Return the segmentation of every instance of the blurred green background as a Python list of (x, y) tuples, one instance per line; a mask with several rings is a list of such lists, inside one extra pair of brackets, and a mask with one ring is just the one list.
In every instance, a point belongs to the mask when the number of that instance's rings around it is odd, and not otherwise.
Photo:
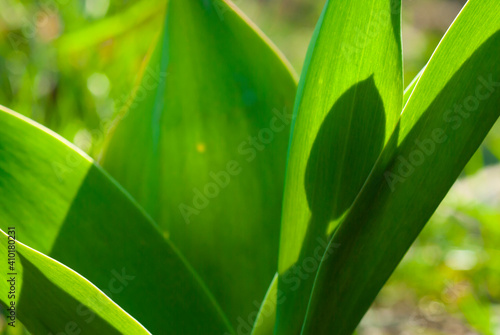
[[(98, 156), (104, 137), (117, 113), (126, 106), (146, 56), (162, 28), (166, 1), (100, 0), (61, 0), (27, 1), (0, 0), (0, 103), (50, 128), (78, 146), (94, 158)], [(380, 294), (358, 329), (358, 333), (364, 335), (407, 334), (500, 334), (500, 165), (496, 165), (500, 156), (500, 124), (498, 121), (457, 182)], [(300, 74), (307, 47), (324, 2), (311, 0), (235, 0), (236, 4), (273, 40)], [(465, 1), (435, 0), (403, 0), (403, 41), (405, 86), (409, 83), (424, 65)], [(26, 334), (22, 327), (6, 327), (5, 320), (0, 319), (0, 334)]]

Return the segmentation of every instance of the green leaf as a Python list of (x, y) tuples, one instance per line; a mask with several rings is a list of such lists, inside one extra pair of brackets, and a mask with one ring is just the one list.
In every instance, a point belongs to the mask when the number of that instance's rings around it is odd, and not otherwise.
[(0, 280), (0, 287), (3, 294), (0, 299), (7, 308), (7, 320), (14, 328), (18, 325), (17, 318), (22, 319), (25, 326), (33, 333), (50, 333), (109, 334), (150, 334), (146, 329), (111, 300), (91, 283), (77, 273), (58, 262), (34, 250), (15, 240), (17, 229), (7, 227), (9, 235), (0, 229), (0, 248), (10, 253), (2, 252), (2, 265), (10, 262), (8, 274)]
[(0, 106), (0, 228), (4, 230), (15, 225), (18, 240), (68, 266), (89, 280), (152, 332), (160, 333), (167, 329), (173, 333), (192, 334), (219, 334), (231, 329), (214, 300), (201, 281), (172, 244), (161, 235), (153, 222), (124, 190), (87, 156), (50, 131)]
[(266, 294), (258, 312), (258, 314), (253, 325), (251, 335), (265, 335), (272, 334), (274, 329), (276, 317), (276, 307), (279, 301), (281, 304), (281, 296), (278, 300), (278, 274), (276, 274), (273, 279)]
[[(272, 282), (269, 288), (264, 300), (261, 305), (258, 316), (256, 320), (252, 331), (252, 335), (259, 335), (272, 334), (274, 327), (276, 318), (277, 294), (277, 277), (275, 277)], [(423, 71), (422, 69), (416, 77), (415, 77), (404, 91), (404, 103), (406, 103), (411, 93), (416, 85), (418, 78)], [(262, 311), (266, 311), (268, 313), (263, 313)], [(281, 298), (280, 301), (284, 301)]]
[(464, 168), (464, 173), (467, 175), (472, 175), (481, 170), (484, 166), (484, 160), (483, 151), (481, 147), (479, 147)]
[(171, 0), (168, 5), (164, 33), (152, 56), (133, 100), (109, 138), (101, 163), (140, 203), (179, 248), (207, 284), (235, 327), (252, 328), (247, 316), (257, 311), (276, 270), (279, 238), (279, 227), (290, 119), (296, 84), (290, 69), (274, 46), (230, 3), (225, 1)]
[(363, 1), (347, 1), (333, 0), (326, 3), (309, 48), (300, 82), (295, 104), (293, 134), (289, 153), (283, 211), (279, 263), (279, 290), (285, 294), (286, 302), (278, 304), (276, 334), (296, 334), (300, 332), (316, 269), (324, 251), (328, 235), (352, 204), (394, 128), (401, 112), (403, 100), (400, 18), (400, 1), (379, 0)]
[(404, 105), (406, 104), (412, 93), (421, 75), (425, 68), (421, 70), (410, 83), (406, 89), (404, 90), (404, 94), (403, 99)]
[(325, 333), (350, 334), (372, 302), (381, 288), (441, 201), (500, 114), (500, 68), (497, 63), (500, 52), (500, 2), (493, 0), (487, 1), (469, 0), (437, 48), (419, 80), (402, 114), (399, 125), (389, 141), (394, 144), (386, 146), (362, 191), (333, 237), (317, 274), (302, 334), (321, 334)]

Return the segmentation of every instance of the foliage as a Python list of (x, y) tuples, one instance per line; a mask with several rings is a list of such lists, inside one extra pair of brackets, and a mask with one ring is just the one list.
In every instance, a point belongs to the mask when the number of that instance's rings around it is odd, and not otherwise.
[[(80, 330), (82, 334), (162, 334), (351, 334), (460, 174), (483, 171), (485, 149), (476, 152), (500, 114), (500, 73), (497, 56), (500, 52), (500, 3), (494, 0), (468, 0), (424, 68), (404, 91), (400, 0), (327, 1), (314, 31), (297, 87), (294, 71), (280, 52), (244, 14), (228, 1), (168, 0), (162, 33), (140, 43), (154, 42), (139, 70), (138, 84), (121, 100), (119, 116), (109, 114), (109, 81), (105, 75), (93, 73), (88, 80), (100, 122), (114, 123), (102, 144), (84, 147), (97, 161), (60, 136), (74, 134), (77, 127), (61, 129), (58, 134), (4, 107), (0, 108), (0, 245), (6, 251), (13, 226), (16, 234), (16, 315), (31, 333), (56, 333)], [(54, 41), (58, 57), (75, 57), (83, 49), (157, 17), (165, 5), (142, 1), (82, 31), (69, 33)], [(495, 332), (489, 309), (466, 290), (452, 298), (470, 325), (485, 335)], [(41, 119), (55, 129), (62, 116), (74, 121), (74, 115), (53, 111), (68, 108), (78, 114), (81, 93), (59, 85), (66, 102)], [(498, 231), (496, 206), (453, 204), (486, 224), (485, 231)], [(498, 151), (494, 135), (486, 140), (490, 157)], [(133, 64), (134, 52), (125, 47), (126, 63)], [(2, 294), (0, 301), (8, 307), (12, 300)], [(484, 243), (495, 245), (494, 233)], [(69, 73), (59, 81), (72, 81)], [(2, 292), (10, 289), (4, 279)]]

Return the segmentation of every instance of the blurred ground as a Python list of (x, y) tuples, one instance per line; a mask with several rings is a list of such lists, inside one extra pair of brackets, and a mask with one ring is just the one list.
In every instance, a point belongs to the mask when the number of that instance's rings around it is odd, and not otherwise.
[[(28, 1), (0, 0), (0, 103), (46, 125), (95, 157), (114, 116), (126, 103), (145, 55), (161, 29), (165, 1), (135, 0), (60, 0)], [(358, 329), (359, 335), (410, 334), (500, 334), (500, 167), (494, 167), (500, 156), (500, 123), (496, 124), (485, 142), (387, 284)], [(235, 0), (236, 4), (279, 46), (299, 74), (313, 29), (323, 6), (323, 1), (305, 0)], [(403, 0), (403, 39), (405, 84), (409, 83), (425, 64), (447, 28), (466, 1)], [(21, 334), (24, 330), (9, 328), (7, 332), (0, 318), (0, 333)]]

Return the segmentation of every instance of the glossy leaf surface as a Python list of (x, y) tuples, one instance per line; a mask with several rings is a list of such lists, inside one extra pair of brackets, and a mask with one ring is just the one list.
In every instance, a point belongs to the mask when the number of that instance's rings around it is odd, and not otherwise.
[[(279, 228), (286, 156), (292, 107), (296, 85), (290, 70), (274, 47), (233, 5), (222, 1), (194, 1), (174, 0), (169, 2), (163, 35), (150, 60), (134, 99), (113, 132), (101, 161), (103, 165), (147, 210), (200, 274), (235, 327), (251, 313), (256, 313), (276, 270), (279, 236)], [(245, 320), (245, 329), (252, 326)]]
[(350, 334), (372, 302), (378, 292), (410, 246), (499, 116), (500, 92), (500, 69), (497, 64), (500, 51), (500, 23), (498, 16), (500, 5), (497, 1), (479, 1), (471, 0), (466, 5), (439, 45), (421, 76), (404, 110), (397, 128), (391, 136), (390, 143), (384, 150), (360, 195), (334, 235), (316, 278), (313, 294), (309, 304), (307, 317), (302, 334), (316, 334), (323, 333)]

